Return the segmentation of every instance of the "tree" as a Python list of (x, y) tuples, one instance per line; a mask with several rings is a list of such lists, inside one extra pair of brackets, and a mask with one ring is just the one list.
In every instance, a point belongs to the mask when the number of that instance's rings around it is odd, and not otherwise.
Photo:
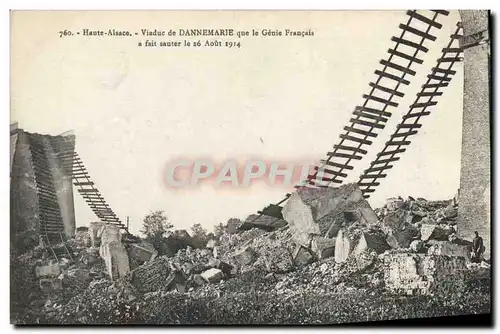
[(206, 229), (202, 227), (200, 223), (195, 223), (191, 228), (192, 233), (192, 237), (194, 237), (198, 238), (202, 240), (206, 240), (207, 238), (207, 233), (208, 233)]
[(217, 239), (221, 238), (222, 233), (223, 235), (226, 229), (226, 226), (224, 224), (220, 223), (216, 225), (215, 224), (214, 230), (214, 234)]
[(144, 233), (147, 239), (160, 239), (164, 237), (166, 233), (170, 231), (174, 227), (172, 223), (168, 221), (168, 219), (163, 210), (157, 210), (146, 215), (143, 221), (143, 229), (139, 232)]

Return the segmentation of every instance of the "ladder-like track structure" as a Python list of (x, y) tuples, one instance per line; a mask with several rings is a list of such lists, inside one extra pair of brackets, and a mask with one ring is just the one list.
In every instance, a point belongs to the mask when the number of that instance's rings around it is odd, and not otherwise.
[(59, 205), (54, 186), (47, 156), (49, 154), (44, 143), (45, 138), (41, 135), (36, 134), (32, 134), (28, 137), (37, 191), (37, 199), (40, 227), (40, 236), (42, 241), (48, 248), (55, 260), (59, 262), (59, 257), (54, 246), (58, 245), (62, 246), (62, 254), (72, 260), (71, 253), (65, 244), (65, 240), (61, 231), (64, 231), (64, 226), (61, 215)]
[[(361, 160), (367, 152), (363, 147), (371, 145), (373, 139), (378, 136), (378, 130), (384, 129), (386, 123), (392, 115), (388, 110), (390, 107), (395, 108), (399, 106), (395, 99), (404, 97), (403, 87), (410, 84), (410, 77), (415, 75), (416, 71), (411, 67), (415, 64), (422, 64), (423, 60), (418, 58), (419, 54), (428, 52), (428, 48), (424, 44), (429, 41), (435, 41), (436, 37), (431, 34), (432, 29), (439, 29), (443, 26), (437, 22), (439, 15), (448, 15), (449, 12), (440, 10), (432, 11), (432, 18), (413, 10), (408, 10), (407, 14), (409, 18), (405, 24), (400, 24), (401, 33), (399, 37), (392, 37), (391, 40), (396, 44), (388, 50), (389, 57), (380, 61), (383, 69), (375, 71), (376, 79), (369, 83), (370, 89), (369, 93), (363, 95), (364, 102), (355, 108), (349, 125), (344, 128), (344, 132), (340, 136), (340, 142), (334, 146), (333, 151), (327, 153), (328, 159), (320, 161), (321, 165), (315, 167), (315, 172), (308, 176), (306, 186), (326, 186), (332, 183), (342, 184), (341, 178), (347, 177), (346, 170), (352, 170), (354, 161)], [(425, 25), (425, 29), (417, 28)]]
[(110, 224), (118, 225), (121, 228), (126, 229), (126, 226), (121, 221), (105, 200), (100, 191), (96, 188), (95, 184), (91, 179), (89, 174), (80, 157), (77, 152), (73, 151), (61, 153), (59, 157), (63, 161), (63, 165), (71, 176), (73, 181), (73, 184), (92, 210), (101, 221)]
[[(315, 166), (313, 173), (309, 174), (304, 183), (295, 187), (326, 187), (332, 184), (341, 184), (347, 176), (347, 171), (354, 169), (354, 162), (362, 159), (368, 152), (362, 147), (372, 145), (372, 140), (378, 136), (378, 131), (384, 128), (392, 113), (387, 109), (399, 107), (395, 99), (404, 97), (403, 86), (409, 86), (411, 78), (417, 72), (411, 67), (416, 64), (422, 64), (423, 60), (419, 58), (419, 54), (429, 52), (424, 43), (435, 41), (436, 37), (431, 34), (432, 29), (441, 29), (443, 25), (436, 21), (440, 15), (448, 16), (450, 12), (443, 10), (434, 10), (429, 14), (414, 10), (407, 10), (408, 21), (404, 24), (400, 24), (401, 34), (397, 37), (392, 37), (391, 41), (395, 43), (388, 51), (388, 57), (379, 61), (383, 68), (375, 71), (376, 79), (369, 83), (370, 89), (369, 93), (363, 95), (364, 102), (355, 108), (348, 126), (344, 127), (339, 143), (333, 146), (333, 151), (327, 153), (327, 158), (320, 161), (320, 166)], [(252, 222), (257, 220), (263, 215), (268, 215), (282, 220), (281, 205), (292, 195), (288, 193), (282, 200), (263, 209)], [(432, 74), (435, 78), (440, 76), (437, 72), (441, 69), (437, 65), (436, 73)], [(367, 192), (374, 190), (370, 187)]]
[(393, 162), (400, 160), (400, 155), (407, 151), (404, 147), (411, 144), (410, 137), (417, 134), (422, 125), (420, 122), (421, 118), (431, 114), (430, 108), (437, 105), (437, 99), (443, 94), (442, 89), (447, 87), (456, 71), (452, 69), (454, 65), (462, 60), (462, 51), (459, 47), (459, 42), (458, 40), (461, 36), (462, 25), (458, 23), (455, 33), (450, 36), (450, 40), (447, 46), (442, 49), (442, 55), (437, 61), (436, 65), (427, 76), (427, 80), (411, 105), (394, 132), (386, 143), (383, 149), (378, 153), (376, 158), (370, 163), (370, 167), (364, 171), (359, 180), (358, 184), (365, 198), (369, 198), (371, 193), (375, 192), (375, 187), (380, 184), (379, 179), (387, 177), (385, 172), (393, 167)]

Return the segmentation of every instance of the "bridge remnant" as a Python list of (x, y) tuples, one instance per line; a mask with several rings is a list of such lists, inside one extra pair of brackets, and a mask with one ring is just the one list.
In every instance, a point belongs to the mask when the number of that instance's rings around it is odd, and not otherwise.
[(464, 32), (464, 37), (461, 38), (461, 46), (464, 50), (464, 82), (462, 148), (460, 185), (458, 213), (458, 235), (466, 239), (472, 239), (476, 230), (483, 239), (486, 250), (485, 256), (489, 258), (491, 225), (490, 218), (491, 157), (490, 140), (490, 88), (491, 80), (490, 71), (489, 36), (488, 32), (489, 24), (489, 11), (460, 10)]

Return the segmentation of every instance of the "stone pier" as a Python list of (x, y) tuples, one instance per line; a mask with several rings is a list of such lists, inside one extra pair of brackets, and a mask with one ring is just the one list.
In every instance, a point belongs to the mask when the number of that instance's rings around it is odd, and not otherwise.
[(477, 231), (484, 240), (486, 250), (485, 257), (489, 258), (491, 225), (490, 214), (491, 171), (490, 126), (490, 51), (488, 28), (489, 30), (489, 11), (480, 10), (461, 10), (460, 13), (464, 32), (464, 36), (461, 40), (461, 45), (464, 49), (464, 89), (461, 172), (458, 214), (458, 233), (461, 238), (472, 240), (475, 231)]

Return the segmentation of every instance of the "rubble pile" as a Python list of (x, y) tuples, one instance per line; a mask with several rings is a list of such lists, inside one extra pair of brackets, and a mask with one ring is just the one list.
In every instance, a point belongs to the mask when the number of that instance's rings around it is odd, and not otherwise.
[(341, 293), (354, 289), (360, 291), (384, 291), (388, 293), (410, 295), (429, 295), (449, 291), (461, 291), (467, 281), (484, 278), (489, 272), (489, 265), (472, 263), (470, 254), (472, 242), (456, 237), (457, 204), (452, 201), (427, 201), (421, 198), (390, 198), (382, 208), (372, 210), (355, 183), (335, 188), (303, 188), (294, 192), (282, 210), (285, 223), (274, 227), (246, 224), (244, 229), (233, 228), (220, 236), (201, 243), (193, 240), (185, 230), (178, 231), (167, 238), (166, 244), (169, 250), (166, 255), (158, 256), (158, 250), (140, 238), (122, 234), (118, 228), (100, 223), (91, 223), (88, 229), (79, 229), (74, 238), (67, 243), (71, 255), (54, 262), (46, 248), (40, 247), (16, 259), (29, 266), (31, 284), (36, 284), (36, 295), (26, 301), (40, 306), (46, 316), (61, 323), (109, 323), (115, 320), (121, 323), (133, 322), (138, 313), (162, 303), (166, 296), (202, 298), (217, 298), (226, 294), (272, 291), (281, 296), (302, 293)]

